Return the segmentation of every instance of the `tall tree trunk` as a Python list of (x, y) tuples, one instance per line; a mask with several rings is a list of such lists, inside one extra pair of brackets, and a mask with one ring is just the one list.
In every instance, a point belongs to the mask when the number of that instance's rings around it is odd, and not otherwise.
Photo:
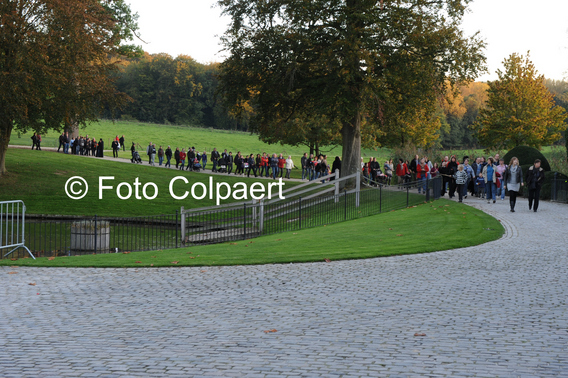
[[(342, 132), (343, 147), (341, 169), (341, 178), (361, 171), (360, 161), (361, 157), (361, 114), (358, 110), (352, 121), (343, 123), (341, 132)], [(343, 182), (342, 188), (346, 187), (351, 188), (355, 186), (355, 179), (351, 179)]]
[(0, 125), (0, 177), (6, 174), (7, 170), (5, 166), (5, 158), (9, 144), (11, 133), (13, 127), (12, 124), (12, 120), (0, 120), (1, 124)]

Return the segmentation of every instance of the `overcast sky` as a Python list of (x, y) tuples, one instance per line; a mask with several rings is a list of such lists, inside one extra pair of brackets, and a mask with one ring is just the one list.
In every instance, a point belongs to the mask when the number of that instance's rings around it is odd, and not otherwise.
[[(562, 79), (568, 77), (568, 0), (541, 0), (537, 2), (526, 0), (475, 0), (470, 4), (471, 13), (466, 16), (463, 27), (468, 36), (480, 30), (482, 36), (487, 43), (486, 55), (489, 74), (481, 76), (478, 80), (493, 80), (497, 78), (495, 71), (502, 67), (502, 61), (512, 53), (516, 52), (524, 55), (530, 50), (531, 59), (540, 73), (551, 79)], [(143, 49), (150, 53), (166, 52), (174, 57), (181, 54), (189, 55), (200, 63), (217, 62), (223, 61), (223, 53), (220, 53), (219, 36), (223, 34), (230, 20), (221, 16), (221, 9), (215, 6), (216, 0), (132, 0), (131, 9), (139, 14), (139, 24), (141, 37), (149, 44), (142, 44)]]

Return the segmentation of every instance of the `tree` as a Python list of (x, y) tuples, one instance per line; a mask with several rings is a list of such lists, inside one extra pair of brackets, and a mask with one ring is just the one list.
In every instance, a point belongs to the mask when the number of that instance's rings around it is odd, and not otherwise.
[(116, 91), (110, 75), (116, 68), (118, 62), (114, 57), (125, 54), (137, 54), (141, 49), (131, 45), (121, 45), (121, 42), (132, 40), (137, 29), (137, 15), (132, 15), (128, 6), (123, 0), (4, 0), (0, 5), (0, 176), (6, 173), (5, 156), (13, 129), (24, 132), (30, 129), (42, 133), (49, 128), (58, 130), (75, 125), (85, 126), (87, 122), (96, 120), (105, 107), (116, 108), (127, 102), (127, 96)]
[(522, 145), (526, 145), (540, 149), (541, 146), (555, 142), (560, 138), (560, 130), (566, 128), (563, 124), (567, 116), (564, 108), (556, 105), (551, 92), (546, 88), (543, 75), (538, 75), (537, 71), (532, 63), (528, 54), (526, 58), (515, 53), (503, 61), (505, 71), (497, 70), (498, 80), (489, 83), (487, 107), (480, 110), (478, 121), (474, 126), (479, 140), (486, 148), (509, 149)]
[[(434, 102), (447, 79), (452, 83), (474, 79), (485, 59), (480, 52), (484, 44), (477, 37), (465, 38), (459, 26), (469, 0), (311, 0), (220, 0), (219, 4), (233, 20), (222, 40), (230, 56), (221, 65), (221, 87), (228, 105), (251, 101), (255, 112), (250, 125), (259, 132), (274, 132), (290, 120), (305, 114), (324, 116), (337, 125), (337, 132), (341, 135), (343, 150), (342, 175), (360, 171), (360, 154), (363, 131), (378, 144), (385, 133), (383, 128), (398, 132), (412, 120), (429, 119), (436, 109)], [(398, 112), (391, 109), (404, 107), (406, 111), (402, 120), (385, 118)]]

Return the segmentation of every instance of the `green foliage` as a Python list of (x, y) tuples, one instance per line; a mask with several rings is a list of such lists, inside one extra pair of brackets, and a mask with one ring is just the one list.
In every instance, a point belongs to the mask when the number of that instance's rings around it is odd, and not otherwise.
[[(128, 254), (105, 254), (74, 257), (40, 258), (33, 260), (29, 258), (12, 261), (8, 259), (0, 259), (0, 265), (63, 267), (159, 267), (239, 265), (324, 261), (324, 259), (334, 260), (369, 258), (395, 255), (423, 253), (477, 245), (500, 238), (504, 230), (498, 220), (476, 209), (447, 200), (441, 200), (403, 210), (391, 212), (327, 226), (255, 238), (253, 243), (246, 241), (160, 251), (139, 252)], [(314, 233), (322, 240), (334, 240), (327, 248), (313, 248)], [(416, 224), (421, 224), (421, 238), (413, 237), (416, 233)], [(374, 230), (372, 238), (375, 242), (369, 243), (369, 230)]]
[(104, 108), (116, 109), (126, 103), (128, 97), (116, 91), (111, 76), (117, 67), (116, 57), (121, 54), (136, 55), (137, 49), (132, 46), (122, 46), (122, 42), (131, 40), (137, 30), (136, 15), (132, 15), (128, 5), (122, 0), (78, 0), (70, 1), (9, 0), (0, 2), (0, 45), (2, 49), (0, 56), (0, 152), (0, 175), (5, 173), (5, 154), (13, 128), (19, 131), (34, 130), (42, 133), (49, 129), (61, 130), (64, 126), (85, 125), (89, 122), (97, 119)]
[(565, 109), (555, 104), (553, 96), (544, 84), (544, 76), (538, 74), (528, 55), (526, 58), (512, 53), (503, 63), (506, 71), (497, 70), (499, 79), (489, 83), (487, 108), (481, 109), (477, 123), (474, 126), (479, 140), (486, 148), (510, 148), (522, 145), (527, 145), (538, 148), (544, 145), (552, 144), (560, 139), (560, 131), (565, 128), (564, 122), (567, 116)]
[(513, 156), (519, 158), (519, 163), (523, 168), (523, 172), (526, 172), (525, 165), (527, 168), (534, 164), (535, 159), (541, 159), (541, 167), (546, 171), (551, 171), (550, 165), (548, 161), (544, 155), (538, 150), (532, 147), (526, 146), (519, 146), (512, 149), (503, 157), (505, 164), (509, 164), (509, 163)]
[(359, 170), (362, 135), (375, 145), (403, 145), (409, 141), (423, 146), (433, 141), (440, 122), (435, 116), (436, 100), (447, 80), (454, 82), (473, 79), (485, 60), (480, 51), (484, 45), (477, 37), (465, 38), (459, 27), (468, 1), (424, 0), (387, 1), (323, 0), (284, 0), (280, 1), (248, 0), (220, 0), (219, 4), (233, 21), (222, 40), (230, 55), (221, 66), (221, 89), (227, 104), (237, 113), (246, 103), (254, 109), (250, 124), (262, 137), (274, 135), (289, 120), (308, 114), (326, 117), (334, 123), (319, 125), (341, 134), (343, 146), (343, 169), (347, 175)]

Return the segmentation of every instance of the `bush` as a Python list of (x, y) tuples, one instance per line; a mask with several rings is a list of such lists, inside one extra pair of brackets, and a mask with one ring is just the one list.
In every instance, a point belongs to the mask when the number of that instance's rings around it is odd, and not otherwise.
[(503, 157), (505, 164), (509, 164), (512, 157), (516, 157), (519, 159), (519, 163), (523, 168), (523, 173), (526, 173), (524, 166), (531, 167), (536, 159), (541, 159), (541, 167), (546, 171), (551, 171), (550, 165), (548, 161), (544, 155), (539, 151), (533, 147), (523, 146), (517, 146), (511, 150)]

